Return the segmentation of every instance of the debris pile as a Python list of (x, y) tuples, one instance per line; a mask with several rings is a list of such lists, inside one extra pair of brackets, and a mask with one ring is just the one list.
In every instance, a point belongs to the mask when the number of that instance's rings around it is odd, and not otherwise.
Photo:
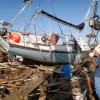
[[(62, 77), (62, 73), (63, 73), (61, 70), (62, 67), (60, 65), (56, 66), (52, 66), (34, 65), (35, 64), (30, 65), (26, 64), (26, 65), (21, 63), (17, 61), (15, 61), (10, 64), (7, 62), (0, 63), (0, 99), (3, 100), (21, 100), (25, 99), (30, 100), (71, 100), (89, 100), (91, 95), (95, 92), (94, 89), (94, 80), (90, 80), (94, 78), (94, 69), (91, 67), (86, 67), (89, 65), (89, 61), (85, 61), (81, 67), (79, 66), (75, 66), (72, 71), (73, 75), (71, 78), (66, 77)], [(96, 100), (97, 99), (90, 99), (92, 100)], [(91, 97), (93, 98), (95, 96)]]
[(24, 66), (26, 65), (21, 65), (21, 64), (17, 62), (13, 63), (10, 65), (6, 62), (7, 63), (0, 63), (0, 98), (4, 97), (9, 94), (16, 91), (18, 89), (22, 86), (26, 84), (28, 82), (32, 80), (34, 80), (38, 79), (40, 73), (38, 73), (38, 70), (34, 68), (34, 69), (27, 67)]

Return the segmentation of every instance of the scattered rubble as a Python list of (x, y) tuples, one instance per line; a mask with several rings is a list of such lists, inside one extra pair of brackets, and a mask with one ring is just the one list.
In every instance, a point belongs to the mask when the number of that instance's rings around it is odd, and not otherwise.
[[(73, 72), (73, 77), (70, 79), (66, 77), (67, 78), (63, 78), (61, 75), (61, 67), (60, 65), (56, 66), (50, 66), (44, 65), (46, 66), (41, 65), (31, 64), (24, 64), (20, 62), (14, 60), (14, 61), (10, 63), (8, 62), (9, 61), (0, 63), (0, 100), (71, 100), (96, 100), (94, 96), (96, 96), (91, 94), (95, 93), (94, 88), (94, 70), (92, 66), (90, 67), (88, 67), (89, 61), (85, 61), (81, 67), (79, 66), (75, 66), (72, 72)], [(90, 99), (90, 96), (92, 96), (92, 99)], [(91, 87), (93, 88), (90, 88)], [(91, 89), (93, 90), (90, 90)], [(91, 91), (93, 92), (90, 92)]]

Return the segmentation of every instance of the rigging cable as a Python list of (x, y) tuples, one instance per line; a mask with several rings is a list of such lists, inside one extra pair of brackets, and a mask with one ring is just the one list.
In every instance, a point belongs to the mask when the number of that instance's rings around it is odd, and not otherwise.
[(26, 1), (25, 5), (15, 17), (11, 22), (12, 23), (8, 26), (7, 30), (12, 24), (13, 22), (14, 24), (14, 22), (25, 9), (28, 5), (32, 3), (32, 0), (28, 0), (30, 1)]
[[(40, 7), (43, 1), (44, 0), (40, 0), (40, 1), (37, 7), (36, 8), (35, 12), (37, 13), (37, 11)], [(42, 31), (46, 34), (44, 26), (42, 18), (40, 18), (40, 19), (42, 23), (44, 31), (43, 29)]]
[(24, 29), (24, 31), (27, 31), (33, 18), (37, 13), (36, 11), (32, 16), (28, 22), (25, 26)]
[[(56, 18), (56, 14), (54, 10), (53, 6), (51, 2), (51, 0), (49, 0), (50, 5), (52, 9), (55, 16)], [(59, 27), (62, 34), (63, 36), (63, 32), (59, 23), (57, 22)]]
[(37, 11), (36, 10), (40, 8), (42, 1), (43, 0), (40, 0), (40, 1), (37, 7), (36, 8), (36, 9), (34, 13), (29, 20), (29, 21), (25, 23), (26, 24), (22, 26), (19, 30), (19, 31), (23, 29), (24, 27), (24, 31), (27, 31), (31, 22), (33, 18), (37, 13)]
[[(54, 13), (54, 14), (56, 18), (56, 15), (54, 10), (51, 1), (49, 0), (51, 6)], [(63, 32), (60, 26), (60, 24), (58, 23), (59, 27), (62, 34), (63, 35)], [(78, 54), (80, 54), (81, 51), (80, 50), (78, 50)], [(78, 56), (76, 56), (76, 59), (79, 59), (77, 58)], [(72, 52), (71, 52), (71, 55), (72, 55)], [(61, 57), (60, 57), (61, 58)], [(72, 57), (71, 58), (72, 58)], [(72, 60), (72, 59), (71, 59)]]
[[(37, 25), (40, 30), (46, 34), (44, 30), (36, 23), (35, 25)], [(32, 23), (34, 23), (33, 20)]]
[(35, 32), (36, 38), (36, 42), (37, 46), (36, 44), (37, 48), (41, 51), (39, 52), (42, 52), (43, 57), (45, 60), (46, 61), (47, 61), (46, 57), (50, 55), (52, 50), (51, 51), (51, 46), (49, 46), (50, 48), (50, 50), (48, 54), (47, 55), (43, 53), (42, 49), (41, 48), (38, 44), (38, 39), (36, 33), (36, 28), (34, 23)]

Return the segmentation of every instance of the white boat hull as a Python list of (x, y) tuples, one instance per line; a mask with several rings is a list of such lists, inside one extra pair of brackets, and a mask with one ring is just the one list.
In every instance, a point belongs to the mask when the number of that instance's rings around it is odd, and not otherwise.
[(87, 56), (88, 52), (89, 51), (81, 52), (77, 53), (79, 52), (70, 52), (56, 51), (42, 50), (34, 48), (29, 48), (22, 46), (15, 45), (11, 45), (8, 51), (9, 52), (14, 54), (19, 55), (23, 57), (28, 58), (33, 60), (42, 62), (46, 63), (57, 64), (62, 64), (70, 62), (70, 63), (74, 63), (75, 64), (76, 63), (82, 58), (86, 56)]
[[(3, 52), (13, 53), (13, 54), (21, 56), (25, 58), (31, 59), (37, 61), (45, 63), (58, 64), (64, 64), (69, 62), (70, 63), (74, 63), (74, 64), (78, 62), (81, 58), (86, 57), (88, 55), (88, 51), (90, 50), (80, 51), (74, 50), (74, 48), (70, 46), (66, 45), (38, 45), (29, 43), (28, 46), (21, 45), (23, 44), (21, 43), (8, 43), (5, 41), (4, 41), (2, 37), (0, 37), (0, 41), (1, 49)], [(32, 46), (29, 46), (30, 45)]]

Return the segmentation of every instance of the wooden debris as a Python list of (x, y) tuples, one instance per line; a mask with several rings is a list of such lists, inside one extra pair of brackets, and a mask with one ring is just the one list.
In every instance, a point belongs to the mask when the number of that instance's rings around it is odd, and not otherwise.
[[(72, 79), (67, 78), (62, 78), (61, 75), (63, 73), (60, 66), (54, 67), (56, 66), (50, 66), (50, 67), (46, 65), (45, 66), (41, 65), (24, 65), (17, 61), (15, 61), (10, 64), (10, 66), (7, 62), (1, 63), (0, 64), (0, 74), (1, 72), (0, 79), (0, 87), (2, 87), (4, 88), (1, 88), (0, 99), (5, 100), (31, 100), (36, 97), (40, 100), (76, 100), (77, 97), (79, 97), (84, 100), (87, 98), (88, 100), (89, 95), (87, 97), (87, 94), (89, 94), (88, 88), (88, 86), (90, 84), (94, 85), (94, 81), (93, 80), (88, 84), (86, 78), (88, 77), (82, 77), (85, 75), (82, 75), (81, 71), (79, 71), (78, 67), (75, 67), (72, 71), (73, 75)], [(85, 67), (85, 68), (81, 69), (87, 73), (89, 79), (91, 76), (89, 72), (89, 69)], [(6, 90), (10, 93), (5, 93), (5, 91)], [(92, 99), (90, 100), (94, 100), (96, 99)], [(86, 92), (85, 93), (85, 94), (82, 93)], [(93, 75), (92, 77), (93, 79)]]
[(41, 75), (38, 80), (37, 79), (34, 83), (34, 80), (25, 85), (24, 85), (18, 90), (17, 90), (13, 93), (12, 93), (3, 100), (22, 100), (23, 97), (23, 99), (28, 97), (29, 93), (30, 93), (37, 87), (46, 79), (51, 75), (49, 74), (44, 74), (46, 75)]

